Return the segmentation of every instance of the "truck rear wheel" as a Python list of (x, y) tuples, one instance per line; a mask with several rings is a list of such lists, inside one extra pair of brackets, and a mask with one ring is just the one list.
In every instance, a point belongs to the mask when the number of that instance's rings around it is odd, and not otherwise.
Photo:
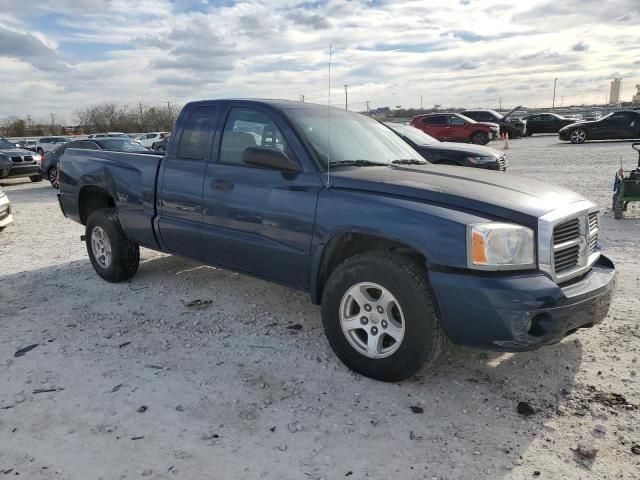
[(443, 349), (446, 337), (439, 316), (435, 298), (429, 283), (426, 269), (416, 261), (402, 255), (376, 251), (357, 255), (346, 260), (331, 275), (324, 290), (322, 302), (322, 321), (326, 336), (336, 355), (351, 369), (366, 376), (383, 381), (398, 381), (408, 378), (432, 365)]
[(139, 246), (128, 239), (121, 226), (118, 215), (114, 208), (95, 210), (89, 217), (86, 224), (86, 233), (85, 238), (88, 255), (95, 270), (102, 278), (110, 282), (120, 282), (131, 278), (138, 270), (140, 256), (139, 251)]

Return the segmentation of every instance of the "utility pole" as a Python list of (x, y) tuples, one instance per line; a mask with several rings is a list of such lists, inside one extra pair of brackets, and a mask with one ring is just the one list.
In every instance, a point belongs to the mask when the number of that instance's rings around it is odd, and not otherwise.
[(305, 94), (300, 94), (300, 100), (301, 102), (305, 102)]
[(502, 97), (499, 97), (499, 111), (502, 111)]
[(345, 110), (348, 110), (348, 89), (349, 85), (345, 84), (344, 86), (345, 90)]
[(167, 110), (169, 114), (170, 112), (170, 103), (169, 101), (165, 102), (167, 103)]
[(562, 108), (563, 107), (564, 97), (565, 96), (561, 96), (561, 103), (560, 107)]
[(423, 108), (423, 95), (420, 95), (420, 109), (422, 112)]
[(368, 114), (370, 110), (370, 101), (366, 101), (366, 110)]
[(554, 80), (553, 97), (552, 106), (552, 110), (554, 110), (555, 106), (556, 91), (556, 87), (558, 78), (556, 77)]

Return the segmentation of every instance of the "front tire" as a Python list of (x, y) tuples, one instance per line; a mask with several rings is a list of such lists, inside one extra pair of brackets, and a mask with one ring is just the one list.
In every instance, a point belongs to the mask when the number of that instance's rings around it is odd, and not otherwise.
[(471, 143), (481, 145), (486, 145), (489, 141), (488, 135), (484, 132), (480, 131), (475, 131), (471, 136)]
[(334, 270), (325, 287), (322, 300), (322, 321), (326, 336), (334, 352), (348, 367), (361, 374), (381, 381), (398, 381), (408, 378), (432, 365), (441, 353), (445, 344), (445, 333), (440, 320), (435, 298), (429, 283), (426, 269), (418, 262), (406, 256), (384, 252), (376, 251), (357, 255), (348, 259)]
[(585, 130), (581, 128), (577, 128), (577, 129), (572, 130), (570, 134), (570, 139), (571, 143), (576, 144), (581, 144), (585, 142), (587, 138), (587, 135)]
[(111, 282), (120, 282), (131, 278), (138, 270), (140, 257), (139, 246), (129, 240), (121, 226), (118, 215), (114, 208), (95, 210), (89, 217), (86, 224), (86, 247), (91, 262), (96, 272), (105, 280)]
[(41, 155), (45, 154), (44, 153), (44, 150), (42, 148), (38, 147), (36, 150), (36, 154), (37, 153)]
[(57, 189), (59, 186), (57, 178), (57, 167), (53, 166), (48, 170), (47, 175), (52, 187)]

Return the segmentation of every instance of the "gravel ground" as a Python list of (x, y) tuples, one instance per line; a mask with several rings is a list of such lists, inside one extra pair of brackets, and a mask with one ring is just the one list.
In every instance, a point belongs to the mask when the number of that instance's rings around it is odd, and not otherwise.
[[(432, 373), (397, 385), (375, 382), (350, 372), (335, 358), (323, 336), (319, 311), (301, 292), (179, 258), (143, 250), (140, 272), (129, 282), (115, 285), (104, 282), (94, 273), (79, 239), (84, 227), (64, 219), (49, 185), (2, 181), (15, 209), (15, 222), (0, 235), (0, 473), (31, 479), (217, 478), (314, 479), (362, 478), (387, 479), (529, 479), (638, 479), (640, 470), (640, 391), (637, 377), (640, 340), (640, 206), (634, 206), (624, 220), (614, 221), (610, 211), (611, 183), (621, 157), (629, 168), (637, 159), (627, 142), (607, 142), (573, 146), (545, 136), (512, 141), (508, 154), (512, 171), (568, 186), (599, 202), (604, 213), (604, 247), (619, 269), (619, 287), (609, 316), (600, 326), (580, 332), (551, 347), (520, 354), (487, 353), (451, 346)], [(13, 356), (20, 348), (39, 344), (22, 356)]]

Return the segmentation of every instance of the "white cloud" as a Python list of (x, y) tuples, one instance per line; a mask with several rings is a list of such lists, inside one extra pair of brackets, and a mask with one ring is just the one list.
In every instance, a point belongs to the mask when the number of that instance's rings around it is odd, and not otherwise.
[(107, 100), (135, 103), (183, 102), (189, 99), (262, 96), (296, 99), (303, 93), (308, 101), (326, 102), (328, 46), (334, 45), (333, 102), (342, 105), (343, 84), (349, 84), (352, 108), (363, 108), (367, 100), (374, 106), (418, 106), (421, 94), (425, 105), (495, 106), (502, 97), (503, 105), (520, 104), (539, 106), (548, 105), (554, 77), (558, 77), (558, 91), (566, 103), (601, 102), (607, 94), (611, 73), (624, 74), (623, 97), (629, 97), (640, 78), (638, 29), (640, 21), (640, 5), (637, 0), (579, 0), (516, 2), (485, 0), (479, 2), (332, 0), (302, 3), (298, 0), (246, 0), (214, 6), (198, 1), (143, 0), (139, 2), (120, 0), (65, 0), (25, 1), (0, 0), (0, 87), (7, 98), (0, 105), (0, 115), (45, 115), (52, 111), (72, 122), (75, 108)]

